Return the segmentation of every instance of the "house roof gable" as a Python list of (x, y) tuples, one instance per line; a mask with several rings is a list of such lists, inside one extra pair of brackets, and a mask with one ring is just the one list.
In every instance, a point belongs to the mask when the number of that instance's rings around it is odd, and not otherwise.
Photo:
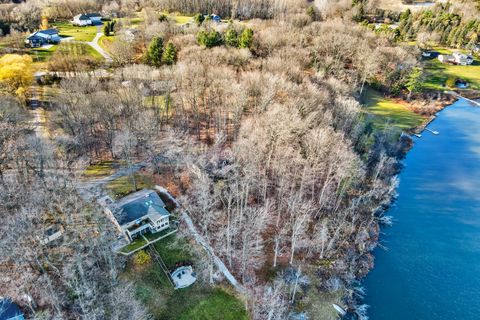
[(145, 189), (126, 196), (115, 203), (116, 209), (113, 213), (119, 224), (124, 225), (152, 214), (157, 214), (161, 216), (169, 216), (168, 212), (165, 208), (165, 204), (155, 191)]

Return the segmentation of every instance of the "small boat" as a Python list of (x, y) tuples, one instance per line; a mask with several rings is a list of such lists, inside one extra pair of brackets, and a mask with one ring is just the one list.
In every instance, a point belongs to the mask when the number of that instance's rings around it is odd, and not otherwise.
[(333, 308), (342, 316), (345, 316), (347, 313), (343, 308), (336, 304), (332, 304)]
[(416, 137), (421, 138), (421, 134), (414, 134)]

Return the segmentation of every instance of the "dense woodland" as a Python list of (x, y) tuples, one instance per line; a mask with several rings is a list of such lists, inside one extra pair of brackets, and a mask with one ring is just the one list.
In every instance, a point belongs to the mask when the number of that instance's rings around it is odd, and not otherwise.
[[(51, 116), (49, 129), (56, 134), (46, 141), (36, 136), (20, 90), (31, 78), (11, 82), (4, 88), (0, 102), (0, 214), (4, 222), (0, 226), (0, 296), (10, 296), (23, 303), (35, 319), (149, 319), (148, 311), (135, 297), (131, 284), (118, 277), (126, 261), (110, 253), (111, 227), (98, 206), (84, 201), (77, 188), (82, 171), (88, 164), (104, 160), (118, 160), (126, 166), (144, 160), (153, 174), (170, 176), (172, 191), (191, 214), (196, 225), (228, 267), (247, 289), (246, 304), (252, 319), (284, 319), (291, 310), (291, 284), (283, 277), (287, 271), (302, 268), (307, 276), (319, 278), (321, 284), (309, 289), (319, 293), (343, 290), (368, 271), (372, 263), (371, 251), (377, 240), (381, 209), (394, 195), (396, 171), (406, 143), (394, 129), (374, 130), (359, 103), (359, 97), (367, 83), (380, 85), (400, 93), (409, 92), (416, 76), (417, 52), (387, 35), (379, 35), (355, 21), (356, 7), (346, 10), (333, 4), (323, 13), (304, 0), (192, 1), (149, 0), (121, 1), (49, 1), (48, 13), (53, 19), (70, 18), (73, 13), (94, 10), (112, 11), (124, 16), (141, 9), (145, 20), (132, 44), (119, 37), (112, 45), (113, 71), (106, 77), (93, 77), (83, 72), (99, 65), (78, 64), (68, 55), (59, 56), (48, 65), (54, 71), (71, 71), (75, 76), (64, 79), (47, 79), (59, 92), (46, 107)], [(43, 1), (28, 1), (19, 5), (10, 4), (0, 8), (0, 18), (18, 31), (32, 30), (39, 24)], [(400, 37), (406, 37), (437, 31), (445, 35), (443, 9), (435, 9), (429, 13), (401, 15)], [(207, 21), (183, 29), (167, 19), (159, 19), (162, 10), (190, 13), (213, 12), (234, 18), (255, 19), (246, 23), (233, 22), (220, 28)], [(52, 220), (64, 227), (66, 236), (58, 247), (44, 247), (38, 241), (44, 229)], [(478, 31), (478, 23), (459, 21), (452, 29), (465, 28)], [(445, 41), (459, 44), (458, 40), (450, 40), (451, 29)], [(124, 32), (119, 22), (118, 35)]]

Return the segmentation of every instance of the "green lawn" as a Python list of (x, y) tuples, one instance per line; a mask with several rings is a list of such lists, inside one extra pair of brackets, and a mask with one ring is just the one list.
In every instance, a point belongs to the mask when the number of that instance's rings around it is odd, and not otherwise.
[(108, 36), (103, 36), (99, 39), (98, 43), (101, 48), (107, 52), (110, 52), (110, 45), (115, 41), (117, 37), (116, 36), (112, 36), (106, 37)]
[(52, 25), (59, 30), (60, 35), (63, 37), (74, 37), (75, 40), (89, 42), (93, 40), (97, 32), (97, 26), (88, 26), (84, 27), (74, 26), (69, 22), (57, 22)]
[(403, 105), (395, 100), (384, 97), (377, 91), (370, 88), (367, 88), (364, 92), (362, 99), (363, 99), (366, 109), (365, 110), (370, 114), (374, 115), (373, 121), (376, 128), (384, 128), (387, 123), (392, 126), (396, 127), (403, 130), (407, 130), (415, 127), (419, 125), (424, 121), (423, 117), (409, 110)]
[(29, 55), (31, 55), (34, 62), (44, 62), (48, 60), (55, 52), (58, 48), (60, 46), (56, 45), (53, 45), (53, 46), (47, 49), (43, 48), (34, 48), (28, 51)]
[(58, 50), (56, 52), (65, 54), (69, 56), (74, 57), (88, 56), (98, 60), (100, 60), (105, 59), (96, 50), (89, 45), (85, 43), (71, 42), (64, 42), (66, 43), (62, 43), (58, 46)]
[(90, 165), (83, 173), (83, 176), (87, 178), (98, 178), (108, 176), (112, 174), (117, 163), (112, 161), (103, 161), (98, 163)]
[(464, 66), (458, 65), (444, 64), (436, 59), (425, 61), (424, 65), (425, 77), (424, 88), (432, 90), (446, 90), (445, 83), (449, 77), (460, 78), (469, 82), (469, 89), (480, 90), (480, 62), (477, 58), (472, 65)]
[[(248, 316), (242, 302), (233, 295), (223, 289), (211, 287), (200, 279), (194, 284), (187, 288), (175, 290), (164, 273), (154, 261), (142, 268), (127, 268), (123, 276), (134, 282), (136, 286), (135, 294), (148, 308), (154, 319), (171, 320), (186, 319), (190, 320), (229, 319), (247, 320)], [(173, 236), (158, 241), (155, 246), (167, 267), (171, 269), (175, 267), (176, 263), (189, 261), (193, 261), (195, 270), (195, 259), (189, 244), (185, 239)]]
[(139, 237), (137, 238), (129, 244), (121, 249), (120, 251), (124, 253), (128, 253), (137, 249), (138, 249), (147, 244), (147, 242), (143, 237)]
[(134, 175), (136, 182), (137, 186), (137, 190), (135, 190), (132, 179), (130, 175), (120, 177), (107, 184), (106, 187), (107, 190), (112, 197), (118, 199), (138, 190), (149, 188), (153, 188), (154, 184), (152, 179), (143, 175), (137, 173)]

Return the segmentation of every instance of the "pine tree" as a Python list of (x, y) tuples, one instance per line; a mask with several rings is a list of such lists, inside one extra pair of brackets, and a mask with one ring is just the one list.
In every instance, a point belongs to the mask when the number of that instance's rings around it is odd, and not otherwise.
[(203, 22), (205, 19), (204, 15), (200, 13), (199, 13), (195, 15), (193, 19), (194, 19), (194, 22), (198, 25), (196, 26), (200, 26)]
[(252, 29), (248, 28), (244, 29), (240, 37), (239, 42), (239, 47), (242, 48), (250, 48), (253, 42), (253, 37), (254, 33)]
[(177, 52), (176, 48), (172, 42), (168, 42), (168, 43), (162, 56), (162, 62), (169, 65), (176, 63), (177, 59)]
[(238, 34), (236, 30), (232, 28), (231, 28), (227, 30), (225, 34), (225, 41), (226, 45), (233, 47), (238, 47)]
[(104, 27), (103, 30), (104, 35), (108, 37), (109, 35), (110, 37), (110, 24), (111, 23), (107, 22)]
[(114, 27), (115, 29), (116, 21), (114, 20), (110, 22), (110, 32), (113, 33), (114, 33)]
[(149, 45), (147, 53), (147, 57), (148, 63), (149, 63), (154, 66), (160, 66), (161, 64), (162, 57), (164, 48), (163, 45), (163, 39), (159, 37), (154, 37), (151, 41)]

